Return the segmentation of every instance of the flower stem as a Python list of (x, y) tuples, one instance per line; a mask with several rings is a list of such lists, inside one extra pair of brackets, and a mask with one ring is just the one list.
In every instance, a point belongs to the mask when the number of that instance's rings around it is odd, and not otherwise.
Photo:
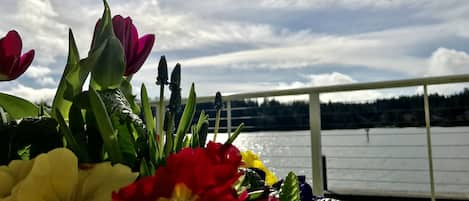
[(158, 113), (158, 122), (159, 120), (158, 127), (158, 131), (157, 135), (159, 135), (159, 143), (160, 155), (163, 151), (163, 137), (164, 119), (164, 84), (161, 84), (160, 87), (160, 96)]
[(165, 149), (164, 151), (166, 155), (167, 157), (172, 151), (173, 146), (174, 138), (172, 130), (174, 120), (174, 116), (173, 112), (168, 112), (168, 119), (166, 133), (166, 140)]
[(220, 119), (221, 113), (221, 109), (218, 109), (216, 115), (215, 126), (214, 130), (214, 134), (213, 141), (216, 142), (216, 140), (219, 128)]

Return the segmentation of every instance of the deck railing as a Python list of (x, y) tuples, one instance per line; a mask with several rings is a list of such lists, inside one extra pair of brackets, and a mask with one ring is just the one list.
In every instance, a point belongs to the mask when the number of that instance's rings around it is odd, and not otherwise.
[[(327, 86), (311, 87), (291, 89), (275, 90), (255, 92), (242, 93), (226, 95), (223, 98), (226, 103), (226, 111), (227, 131), (229, 134), (232, 129), (231, 120), (232, 122), (231, 107), (232, 101), (256, 98), (283, 96), (304, 95), (309, 95), (309, 119), (311, 150), (312, 172), (313, 193), (316, 195), (323, 195), (324, 191), (323, 168), (322, 155), (321, 146), (322, 148), (321, 131), (321, 119), (320, 101), (319, 96), (324, 93), (341, 92), (378, 89), (386, 89), (406, 87), (423, 87), (423, 93), (425, 120), (426, 142), (426, 149), (428, 164), (429, 186), (429, 190), (431, 194), (431, 200), (435, 200), (435, 184), (433, 164), (433, 158), (431, 138), (431, 133), (430, 110), (428, 98), (428, 85), (434, 85), (469, 82), (469, 73), (462, 75), (457, 75), (419, 78), (415, 79), (410, 79), (387, 81), (362, 83), (346, 84)], [(214, 96), (197, 97), (197, 103), (209, 102), (213, 102)]]

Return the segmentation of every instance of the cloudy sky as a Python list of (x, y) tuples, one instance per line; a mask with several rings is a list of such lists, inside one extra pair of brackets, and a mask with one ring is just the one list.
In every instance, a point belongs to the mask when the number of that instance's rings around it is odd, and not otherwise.
[[(113, 15), (118, 14), (132, 17), (140, 33), (154, 33), (157, 39), (151, 56), (133, 80), (134, 88), (137, 94), (141, 83), (145, 83), (152, 97), (157, 95), (157, 89), (154, 84), (158, 60), (161, 55), (165, 54), (171, 67), (177, 62), (182, 63), (183, 89), (186, 93), (191, 82), (195, 82), (199, 96), (212, 95), (218, 90), (224, 93), (230, 93), (333, 84), (402, 79), (427, 76), (469, 73), (469, 4), (463, 0), (258, 0), (223, 0), (201, 1), (175, 0), (109, 0)], [(61, 0), (2, 0), (1, 12), (0, 35), (4, 36), (11, 29), (17, 29), (23, 38), (23, 52), (34, 47), (37, 55), (32, 65), (20, 79), (0, 85), (0, 91), (22, 96), (34, 101), (51, 99), (64, 68), (67, 51), (67, 29), (72, 28), (82, 56), (87, 54), (94, 25), (102, 12), (102, 2), (98, 0), (65, 1)], [(336, 99), (363, 99), (396, 94), (395, 91), (369, 91), (357, 93), (353, 96), (330, 96)], [(446, 87), (444, 92), (455, 91), (463, 88)]]

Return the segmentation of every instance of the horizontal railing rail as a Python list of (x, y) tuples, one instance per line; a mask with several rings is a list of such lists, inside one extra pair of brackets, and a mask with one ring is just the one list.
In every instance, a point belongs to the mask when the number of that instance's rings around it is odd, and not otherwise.
[[(385, 81), (371, 82), (359, 83), (345, 84), (325, 86), (309, 87), (289, 89), (284, 89), (264, 91), (254, 92), (248, 92), (225, 95), (222, 97), (226, 101), (241, 100), (243, 99), (282, 96), (303, 95), (313, 93), (324, 93), (341, 92), (365, 90), (394, 88), (411, 87), (427, 85), (433, 85), (457, 83), (465, 82), (469, 82), (469, 74), (463, 74), (461, 75), (454, 75), (408, 79)], [(196, 98), (198, 103), (213, 102), (215, 96), (205, 96)]]

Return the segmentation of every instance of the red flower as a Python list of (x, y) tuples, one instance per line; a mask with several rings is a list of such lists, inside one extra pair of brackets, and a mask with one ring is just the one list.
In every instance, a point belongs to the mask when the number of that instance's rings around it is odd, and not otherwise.
[(154, 176), (144, 178), (122, 189), (118, 192), (113, 194), (113, 201), (171, 201), (175, 200), (194, 201), (242, 201), (247, 196), (238, 197), (233, 186), (242, 173), (237, 169), (241, 164), (241, 156), (239, 150), (235, 147), (231, 145), (226, 145), (210, 142), (206, 148), (186, 148), (175, 154), (169, 156), (165, 165), (157, 169)]
[(24, 73), (31, 63), (34, 57), (34, 50), (31, 50), (21, 56), (22, 41), (18, 33), (14, 30), (9, 31), (5, 37), (0, 39), (0, 81), (4, 81), (13, 80), (17, 78)]

